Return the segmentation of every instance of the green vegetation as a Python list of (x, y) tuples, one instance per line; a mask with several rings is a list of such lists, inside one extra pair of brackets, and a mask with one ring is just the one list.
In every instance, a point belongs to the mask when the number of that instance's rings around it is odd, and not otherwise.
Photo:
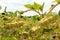
[[(52, 6), (49, 8), (49, 12), (47, 13), (43, 13), (44, 3), (42, 5), (35, 2), (34, 1), (33, 5), (29, 4), (23, 5), (27, 8), (29, 9), (25, 11), (18, 11), (18, 10), (14, 12), (6, 12), (6, 8), (7, 8), (6, 6), (3, 13), (0, 13), (0, 40), (60, 40), (60, 11), (57, 13), (53, 13), (52, 11), (56, 6), (60, 4), (60, 0), (54, 0), (58, 3), (57, 4)], [(32, 11), (30, 10), (34, 11), (40, 15), (28, 16), (22, 16), (22, 14), (26, 13), (24, 12)], [(42, 13), (44, 14), (39, 14)], [(1, 10), (1, 6), (0, 8)], [(17, 16), (17, 14), (18, 14), (18, 15)]]

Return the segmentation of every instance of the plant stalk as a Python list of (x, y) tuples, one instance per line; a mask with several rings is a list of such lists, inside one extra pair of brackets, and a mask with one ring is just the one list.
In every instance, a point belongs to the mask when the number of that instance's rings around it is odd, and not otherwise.
[(47, 14), (47, 15), (50, 14), (50, 13), (56, 6), (60, 4), (60, 3), (57, 3), (57, 4), (53, 6)]

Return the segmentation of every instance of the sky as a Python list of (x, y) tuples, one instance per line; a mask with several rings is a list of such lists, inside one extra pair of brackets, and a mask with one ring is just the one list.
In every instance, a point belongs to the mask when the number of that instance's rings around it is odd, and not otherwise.
[[(33, 4), (34, 1), (40, 4), (43, 4), (43, 1), (45, 3), (44, 7), (43, 12), (48, 11), (48, 10), (50, 7), (52, 3), (52, 0), (0, 0), (0, 5), (2, 6), (2, 10), (1, 8), (0, 12), (3, 12), (6, 5), (7, 7), (7, 11), (11, 11), (22, 10), (27, 10), (27, 8), (23, 6), (26, 4)], [(27, 16), (33, 15), (37, 15), (35, 14), (39, 15), (37, 13), (33, 11), (29, 11), (29, 12), (22, 14), (25, 15), (29, 15)], [(59, 5), (52, 11), (54, 12), (58, 12), (60, 9), (60, 5)]]

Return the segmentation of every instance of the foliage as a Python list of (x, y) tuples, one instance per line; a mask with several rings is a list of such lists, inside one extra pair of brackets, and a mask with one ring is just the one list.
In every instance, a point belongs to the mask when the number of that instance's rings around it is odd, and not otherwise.
[(34, 3), (33, 5), (30, 4), (26, 4), (25, 7), (30, 9), (37, 10), (41, 10), (42, 12), (44, 4), (43, 2), (43, 5), (39, 4), (35, 2)]
[(6, 13), (7, 6), (6, 8), (5, 6), (4, 13)]
[[(47, 15), (46, 11), (45, 14), (44, 12), (42, 19), (41, 16), (37, 15), (31, 16), (21, 16), (23, 15), (20, 15), (24, 13), (32, 10), (38, 13), (39, 15), (40, 11), (43, 12), (44, 2), (42, 5), (35, 2), (34, 1), (33, 5), (29, 4), (27, 4), (24, 6), (30, 10), (24, 11), (18, 11), (18, 10), (14, 12), (6, 12), (6, 8), (5, 6), (4, 12), (0, 14), (0, 39), (5, 40), (55, 40), (59, 39), (60, 40), (60, 10), (57, 14), (53, 14), (52, 10), (56, 7), (57, 6), (53, 6), (49, 7), (52, 9), (50, 10), (49, 8), (50, 11), (47, 13), (51, 13)], [(55, 1), (60, 1), (58, 0), (57, 0)], [(5, 13), (6, 13), (6, 14), (5, 15)], [(19, 15), (18, 16), (18, 14), (19, 14)]]
[(0, 11), (2, 9), (1, 5), (0, 7)]
[(56, 2), (60, 2), (60, 0), (55, 0)]
[(3, 37), (2, 40), (17, 40), (15, 38), (9, 37)]
[(27, 4), (24, 6), (30, 9), (32, 9), (32, 5), (31, 4)]

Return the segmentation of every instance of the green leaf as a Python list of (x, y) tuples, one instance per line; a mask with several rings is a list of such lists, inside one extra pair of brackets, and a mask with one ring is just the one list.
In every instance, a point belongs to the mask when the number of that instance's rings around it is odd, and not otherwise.
[(60, 38), (60, 36), (57, 36), (57, 38)]
[(40, 10), (38, 9), (42, 6), (41, 5), (35, 2), (34, 3), (33, 8), (36, 10)]
[(60, 28), (56, 28), (58, 29), (55, 29), (55, 32), (59, 33), (60, 32)]
[(55, 0), (56, 2), (60, 2), (60, 0)]
[(4, 13), (6, 13), (7, 6), (6, 8), (5, 6)]
[(0, 7), (0, 11), (2, 9), (1, 5)]
[(58, 14), (59, 16), (60, 18), (60, 10)]
[(44, 5), (44, 3), (43, 3), (40, 8), (41, 11), (43, 11)]
[(30, 4), (23, 5), (27, 8), (32, 9), (32, 5), (31, 4)]
[(0, 17), (2, 17), (2, 14), (0, 12)]
[(20, 10), (20, 14), (23, 14), (25, 12), (21, 11)]
[(23, 31), (25, 30), (25, 27), (21, 27), (20, 30)]
[(17, 12), (16, 10), (13, 14), (13, 16), (17, 16)]
[(3, 37), (2, 40), (17, 40), (15, 38), (11, 37)]

